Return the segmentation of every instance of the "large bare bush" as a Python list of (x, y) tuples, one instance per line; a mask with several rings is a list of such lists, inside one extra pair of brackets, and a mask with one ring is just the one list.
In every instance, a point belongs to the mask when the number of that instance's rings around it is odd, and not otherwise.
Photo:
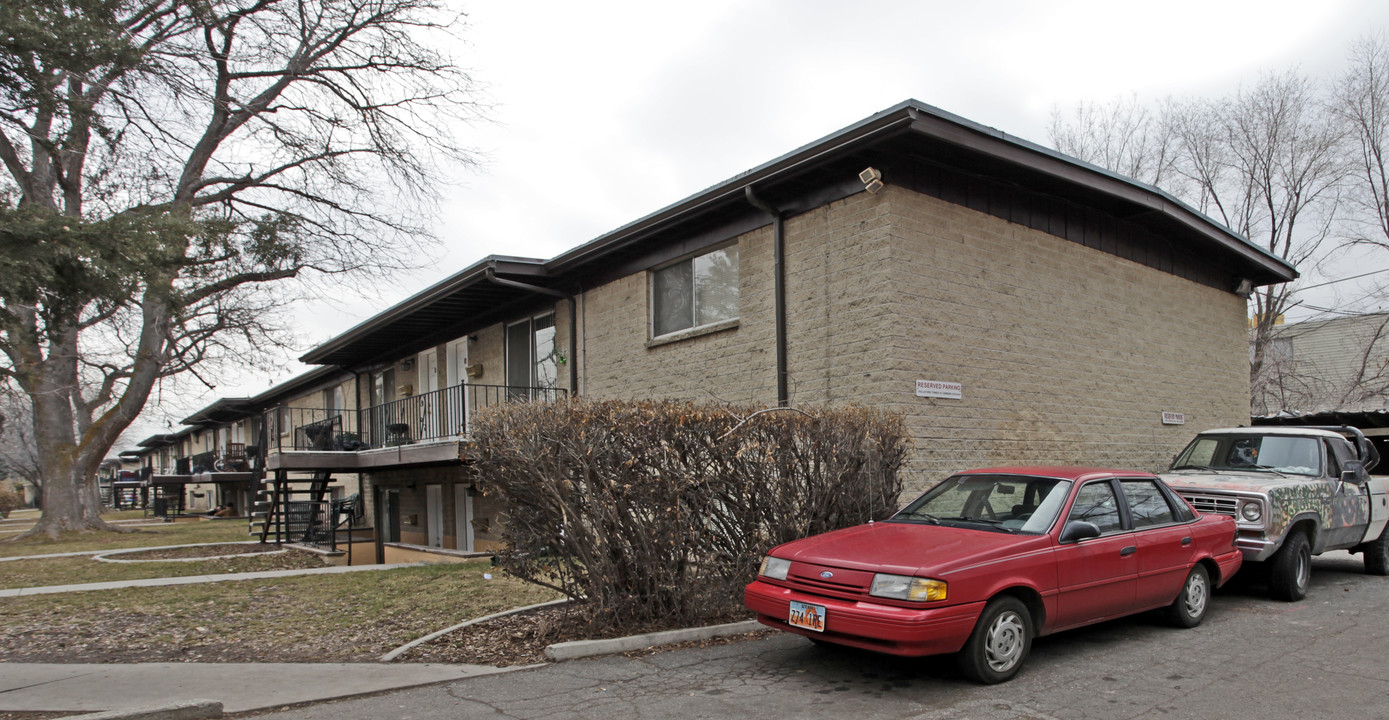
[(751, 579), (765, 550), (792, 539), (886, 517), (896, 508), (908, 443), (900, 417), (860, 407), (770, 411), (671, 401), (574, 401), (548, 404), (514, 403), (485, 413), (473, 428), (483, 492), (501, 497), (507, 510), (503, 533), (509, 547), (500, 560), (513, 573), (589, 602), (597, 626), (635, 626), (660, 622), (689, 623), (726, 614), (740, 607), (742, 585)]

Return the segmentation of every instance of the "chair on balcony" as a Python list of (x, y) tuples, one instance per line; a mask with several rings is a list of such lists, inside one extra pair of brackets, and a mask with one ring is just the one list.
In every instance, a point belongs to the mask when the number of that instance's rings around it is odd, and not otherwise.
[(310, 450), (333, 450), (334, 423), (328, 421), (319, 421), (303, 426), (302, 430)]
[(410, 426), (406, 423), (391, 423), (386, 425), (386, 446), (396, 446), (408, 444), (413, 442), (410, 436)]

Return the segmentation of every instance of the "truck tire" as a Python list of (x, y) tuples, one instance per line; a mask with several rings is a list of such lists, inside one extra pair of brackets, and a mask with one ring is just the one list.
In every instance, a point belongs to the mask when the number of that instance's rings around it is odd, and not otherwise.
[(1270, 561), (1269, 593), (1272, 598), (1292, 602), (1299, 601), (1305, 597), (1310, 583), (1310, 545), (1305, 532), (1296, 530), (1287, 535), (1282, 546)]
[(1389, 575), (1389, 526), (1386, 527), (1377, 539), (1365, 544), (1362, 549), (1364, 562), (1364, 567), (1367, 574), (1380, 576)]

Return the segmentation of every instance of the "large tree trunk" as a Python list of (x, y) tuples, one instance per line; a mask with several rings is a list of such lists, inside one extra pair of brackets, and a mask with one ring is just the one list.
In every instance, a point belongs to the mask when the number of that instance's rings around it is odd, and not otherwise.
[(70, 465), (66, 473), (48, 475), (45, 481), (44, 503), (42, 516), (33, 529), (18, 536), (20, 538), (42, 534), (56, 539), (62, 532), (81, 532), (100, 531), (123, 532), (123, 529), (105, 522), (100, 516), (100, 497), (95, 475), (84, 471), (76, 465)]

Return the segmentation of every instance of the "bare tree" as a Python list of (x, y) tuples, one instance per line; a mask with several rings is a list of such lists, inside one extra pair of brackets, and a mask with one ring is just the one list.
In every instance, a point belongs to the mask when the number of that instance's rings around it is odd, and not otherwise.
[(29, 482), (41, 491), (43, 481), (38, 472), (38, 460), (32, 435), (32, 419), (28, 407), (28, 400), (23, 395), (0, 387), (0, 479), (18, 479)]
[(1389, 43), (1382, 34), (1359, 39), (1349, 50), (1349, 69), (1333, 89), (1330, 107), (1347, 137), (1352, 168), (1347, 196), (1350, 206), (1355, 210), (1347, 224), (1347, 240), (1354, 244), (1362, 244), (1389, 250)]
[(159, 379), (245, 356), (279, 341), (276, 312), (286, 304), (284, 280), (388, 271), (417, 256), (440, 162), (469, 161), (448, 130), (455, 119), (474, 116), (470, 79), (430, 46), (458, 24), (431, 0), (10, 0), (0, 12), (0, 157), (7, 172), (0, 185), (0, 379), (17, 384), (31, 400), (38, 467), (45, 489), (44, 515), (34, 532), (111, 528), (100, 520), (93, 476), (106, 452), (141, 410)]
[[(1218, 100), (1168, 100), (1161, 105), (1155, 116), (1134, 102), (1116, 102), (1108, 106), (1082, 105), (1071, 123), (1054, 114), (1050, 137), (1060, 150), (1163, 188), (1276, 256), (1296, 266), (1317, 265), (1334, 246), (1333, 225), (1346, 172), (1340, 125), (1333, 121), (1311, 81), (1295, 72), (1266, 75), (1254, 86)], [(1266, 360), (1275, 325), (1294, 304), (1294, 285), (1284, 284), (1257, 288), (1249, 300), (1255, 320), (1251, 341), (1251, 385), (1257, 389), (1268, 382)]]
[[(1185, 180), (1196, 206), (1276, 256), (1298, 267), (1318, 264), (1333, 247), (1332, 232), (1346, 170), (1341, 147), (1342, 133), (1327, 113), (1311, 81), (1295, 72), (1264, 76), (1252, 89), (1243, 89), (1230, 99), (1172, 104), (1168, 113), (1178, 145), (1174, 172)], [(1294, 284), (1282, 284), (1256, 288), (1250, 299), (1254, 320), (1251, 341), (1251, 386), (1263, 382), (1265, 356), (1276, 324), (1294, 304)]]
[(1080, 102), (1068, 117), (1054, 108), (1048, 128), (1050, 139), (1055, 148), (1076, 158), (1150, 185), (1169, 189), (1171, 165), (1173, 161), (1173, 136), (1160, 112), (1155, 112), (1139, 102), (1136, 96), (1112, 100), (1105, 104), (1090, 102)]

